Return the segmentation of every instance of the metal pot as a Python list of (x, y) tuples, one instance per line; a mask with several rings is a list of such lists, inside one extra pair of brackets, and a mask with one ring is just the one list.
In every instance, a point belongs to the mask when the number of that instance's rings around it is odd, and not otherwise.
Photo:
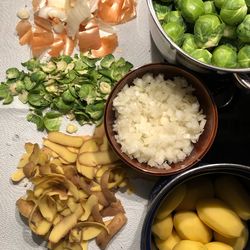
[(152, 0), (147, 0), (147, 3), (149, 11), (149, 23), (151, 35), (154, 42), (156, 46), (162, 55), (169, 63), (176, 64), (180, 64), (188, 68), (200, 73), (210, 73), (213, 71), (219, 74), (232, 73), (237, 81), (241, 86), (245, 88), (250, 89), (250, 68), (237, 68), (233, 69), (227, 68), (223, 68), (211, 65), (206, 64), (198, 60), (193, 58), (185, 52), (178, 46), (167, 36), (162, 27), (156, 15), (153, 5)]
[[(150, 202), (148, 208), (144, 221), (141, 233), (141, 250), (156, 250), (155, 244), (152, 239), (151, 230), (152, 225), (156, 214), (159, 208), (164, 201), (173, 190), (180, 185), (192, 179), (201, 177), (202, 176), (207, 176), (212, 177), (220, 175), (231, 175), (237, 178), (242, 182), (249, 183), (250, 179), (250, 166), (240, 165), (241, 164), (222, 163), (213, 164), (203, 165), (190, 169), (180, 174), (166, 178), (157, 183), (153, 190), (150, 198)], [(245, 250), (250, 249), (250, 240), (248, 240), (248, 244)], [(248, 220), (248, 227), (250, 230), (250, 223)]]

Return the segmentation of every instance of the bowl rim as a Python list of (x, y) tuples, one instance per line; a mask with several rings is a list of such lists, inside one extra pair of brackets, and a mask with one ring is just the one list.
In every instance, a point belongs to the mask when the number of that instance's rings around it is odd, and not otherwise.
[(196, 59), (192, 57), (188, 54), (172, 41), (164, 31), (157, 17), (154, 9), (152, 0), (147, 0), (147, 5), (149, 10), (149, 14), (150, 14), (153, 20), (156, 25), (158, 30), (161, 34), (170, 44), (173, 47), (179, 52), (186, 58), (190, 60), (196, 64), (200, 65), (204, 68), (215, 71), (219, 72), (234, 73), (250, 73), (250, 68), (225, 68), (207, 64)]
[[(140, 250), (151, 250), (151, 226), (153, 222), (155, 214), (160, 206), (167, 196), (167, 194), (171, 193), (174, 189), (183, 183), (195, 178), (202, 176), (218, 174), (227, 174), (250, 180), (250, 166), (245, 165), (236, 163), (219, 163), (205, 164), (205, 163), (193, 168), (188, 170), (177, 175), (166, 178), (160, 183), (158, 188), (156, 184), (152, 191), (155, 193), (155, 196), (151, 197), (144, 219), (141, 231), (141, 235)], [(154, 188), (156, 188), (155, 192), (154, 189)]]
[[(190, 168), (199, 162), (204, 157), (211, 147), (215, 139), (217, 133), (218, 125), (218, 114), (217, 107), (213, 98), (210, 92), (200, 79), (193, 74), (186, 70), (177, 66), (171, 65), (164, 63), (150, 63), (142, 66), (138, 67), (131, 71), (127, 74), (115, 85), (110, 94), (107, 100), (104, 113), (104, 126), (107, 138), (111, 146), (114, 151), (125, 164), (142, 173), (153, 176), (166, 176), (176, 174), (186, 170)], [(126, 84), (125, 79), (134, 74), (139, 70), (144, 70), (146, 71), (159, 66), (166, 69), (172, 69), (177, 70), (185, 76), (189, 77), (197, 82), (202, 89), (202, 90), (206, 95), (211, 103), (213, 122), (214, 127), (208, 137), (207, 141), (206, 146), (195, 159), (193, 159), (192, 163), (187, 166), (179, 167), (177, 170), (173, 168), (169, 168), (167, 169), (161, 168), (147, 167), (147, 164), (141, 164), (139, 165), (145, 167), (138, 167), (131, 162), (138, 163), (137, 159), (132, 159), (127, 155), (120, 150), (120, 146), (112, 136), (112, 128), (108, 118), (108, 113), (113, 113), (112, 104), (113, 100), (117, 95), (119, 91), (118, 89), (121, 85), (121, 90)], [(116, 146), (113, 145), (115, 142)], [(111, 123), (113, 124), (113, 120)]]

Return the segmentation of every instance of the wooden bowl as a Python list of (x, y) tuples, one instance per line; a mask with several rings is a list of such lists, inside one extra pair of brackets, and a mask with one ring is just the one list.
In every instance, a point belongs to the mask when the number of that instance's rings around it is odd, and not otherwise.
[[(106, 104), (104, 119), (104, 124), (107, 137), (111, 146), (123, 162), (129, 166), (137, 170), (146, 174), (158, 176), (165, 176), (175, 174), (191, 167), (200, 161), (208, 151), (212, 144), (215, 138), (218, 125), (218, 118), (217, 107), (207, 89), (200, 80), (190, 73), (180, 68), (162, 63), (154, 63), (145, 65), (134, 70), (127, 74), (124, 78), (119, 81), (110, 94)], [(132, 86), (134, 78), (140, 78), (147, 73), (151, 73), (155, 76), (162, 73), (166, 79), (172, 78), (176, 76), (183, 76), (195, 90), (193, 93), (197, 98), (204, 113), (207, 121), (203, 132), (200, 136), (198, 141), (194, 145), (194, 147), (190, 155), (186, 157), (183, 161), (174, 164), (170, 164), (170, 168), (160, 168), (152, 167), (144, 163), (139, 163), (136, 159), (132, 159), (127, 155), (121, 151), (121, 145), (116, 141), (115, 136), (116, 132), (113, 129), (113, 124), (115, 120), (115, 112), (113, 108), (113, 100), (125, 85)]]

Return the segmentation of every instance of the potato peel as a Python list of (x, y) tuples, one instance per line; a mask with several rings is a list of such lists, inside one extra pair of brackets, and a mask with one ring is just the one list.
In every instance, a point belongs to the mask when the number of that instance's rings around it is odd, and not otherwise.
[[(126, 185), (127, 181), (127, 177), (121, 167), (121, 164), (109, 147), (101, 129), (95, 133), (95, 137), (85, 136), (71, 136), (60, 133), (52, 133), (48, 138), (44, 138), (42, 149), (37, 144), (25, 143), (25, 152), (18, 163), (17, 170), (11, 177), (14, 183), (26, 177), (33, 185), (32, 189), (26, 191), (26, 197), (19, 199), (16, 204), (19, 211), (23, 216), (27, 218), (30, 229), (36, 234), (44, 237), (48, 242), (48, 248), (55, 250), (65, 249), (76, 250), (82, 250), (87, 249), (89, 240), (96, 239), (101, 249), (104, 249), (112, 238), (126, 222), (126, 218), (124, 209), (120, 201), (116, 199), (114, 192), (121, 184)], [(81, 164), (89, 159), (82, 160), (86, 153), (90, 159), (94, 159), (95, 163), (90, 166)], [(108, 225), (103, 219), (105, 216), (115, 216)]]

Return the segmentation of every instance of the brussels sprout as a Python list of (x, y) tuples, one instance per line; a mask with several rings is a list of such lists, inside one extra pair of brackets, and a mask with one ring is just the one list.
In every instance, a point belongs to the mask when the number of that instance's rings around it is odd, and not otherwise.
[(207, 14), (217, 14), (216, 9), (216, 8), (213, 1), (205, 1), (204, 4), (204, 13)]
[(10, 91), (9, 92), (9, 87), (5, 84), (2, 83), (0, 86), (0, 99), (4, 99), (8, 94)]
[(79, 92), (79, 96), (81, 100), (84, 100), (88, 103), (86, 104), (90, 104), (93, 103), (96, 97), (96, 94), (94, 86), (90, 84), (83, 84), (80, 89)]
[(215, 6), (219, 9), (221, 9), (223, 5), (226, 0), (214, 0), (214, 2)]
[(250, 68), (250, 45), (246, 45), (240, 49), (238, 53), (238, 62), (240, 67), (245, 68)]
[(101, 61), (100, 64), (103, 68), (107, 68), (111, 67), (112, 63), (116, 62), (115, 61), (115, 58), (112, 54), (108, 54), (110, 55), (106, 55)]
[(41, 106), (41, 108), (45, 108), (49, 106), (50, 104), (50, 102), (43, 98), (44, 97), (37, 93), (31, 93), (31, 91), (28, 95), (28, 103), (32, 106), (40, 108)]
[(231, 39), (237, 39), (237, 37), (236, 26), (225, 25), (224, 31), (223, 33), (223, 37)]
[(197, 49), (193, 51), (190, 55), (194, 58), (204, 63), (211, 64), (211, 62), (212, 54), (206, 49)]
[(169, 23), (163, 24), (163, 28), (166, 33), (174, 43), (175, 43), (179, 46), (181, 46), (183, 41), (184, 31), (185, 30), (184, 26), (178, 23), (170, 22)]
[(244, 0), (227, 0), (223, 5), (220, 12), (220, 16), (223, 21), (227, 24), (232, 25), (236, 25), (242, 22), (245, 17), (247, 13), (247, 8), (246, 4)]
[(237, 34), (239, 39), (243, 42), (249, 43), (250, 41), (250, 14), (247, 14), (242, 23), (238, 25), (237, 30)]
[(44, 126), (43, 119), (42, 115), (39, 115), (35, 113), (29, 113), (26, 118), (27, 120), (28, 121), (33, 123), (36, 124), (37, 128), (38, 131), (42, 131), (44, 130)]
[(174, 6), (176, 10), (181, 10), (181, 6), (182, 0), (174, 0)]
[(47, 75), (47, 74), (42, 71), (36, 71), (32, 73), (30, 77), (30, 80), (33, 82), (39, 83), (45, 80)]
[(164, 22), (168, 23), (171, 22), (179, 23), (184, 25), (184, 21), (181, 15), (181, 12), (179, 11), (170, 11), (166, 16), (164, 20)]
[(194, 26), (194, 33), (195, 41), (199, 48), (208, 48), (217, 46), (223, 34), (223, 32), (225, 24), (223, 24), (217, 16), (213, 14), (207, 14), (199, 17)]
[(6, 78), (9, 79), (14, 79), (19, 78), (20, 74), (19, 70), (16, 68), (10, 68), (6, 70)]
[(86, 108), (86, 113), (90, 115), (91, 118), (95, 120), (99, 120), (103, 115), (104, 106), (104, 102), (99, 102), (97, 103), (88, 105)]
[(37, 83), (36, 82), (32, 82), (29, 76), (25, 76), (23, 80), (24, 81), (25, 89), (29, 91), (29, 90), (33, 89), (36, 85)]
[(20, 64), (25, 67), (30, 71), (34, 71), (34, 70), (39, 68), (40, 66), (40, 62), (36, 59), (33, 58), (29, 60), (26, 62)]
[(43, 120), (45, 128), (49, 131), (58, 131), (60, 127), (61, 123), (61, 114), (57, 112), (47, 112), (44, 117)]
[(54, 62), (50, 61), (45, 65), (41, 66), (42, 70), (47, 73), (49, 73), (53, 72), (57, 68)]
[(189, 54), (193, 52), (194, 50), (198, 49), (198, 47), (195, 42), (194, 35), (192, 34), (186, 33), (185, 35), (184, 33), (183, 46), (182, 44), (182, 49)]
[(181, 5), (181, 11), (182, 15), (187, 22), (193, 23), (197, 20), (199, 16), (203, 15), (205, 10), (204, 9), (204, 4), (202, 0), (182, 0)]
[(64, 102), (72, 102), (76, 99), (75, 98), (71, 93), (69, 89), (67, 89), (64, 93), (63, 91), (62, 98)]
[(157, 2), (158, 1), (153, 1), (153, 4), (155, 11), (157, 17), (160, 22), (163, 21), (168, 12), (172, 9), (171, 8), (165, 4)]
[(224, 44), (226, 45), (221, 45), (214, 49), (212, 56), (212, 61), (211, 59), (212, 64), (219, 67), (232, 68), (236, 68), (237, 66), (237, 55), (236, 48), (230, 45), (228, 45)]
[(250, 0), (245, 0), (245, 2), (248, 8), (248, 12), (250, 12)]

